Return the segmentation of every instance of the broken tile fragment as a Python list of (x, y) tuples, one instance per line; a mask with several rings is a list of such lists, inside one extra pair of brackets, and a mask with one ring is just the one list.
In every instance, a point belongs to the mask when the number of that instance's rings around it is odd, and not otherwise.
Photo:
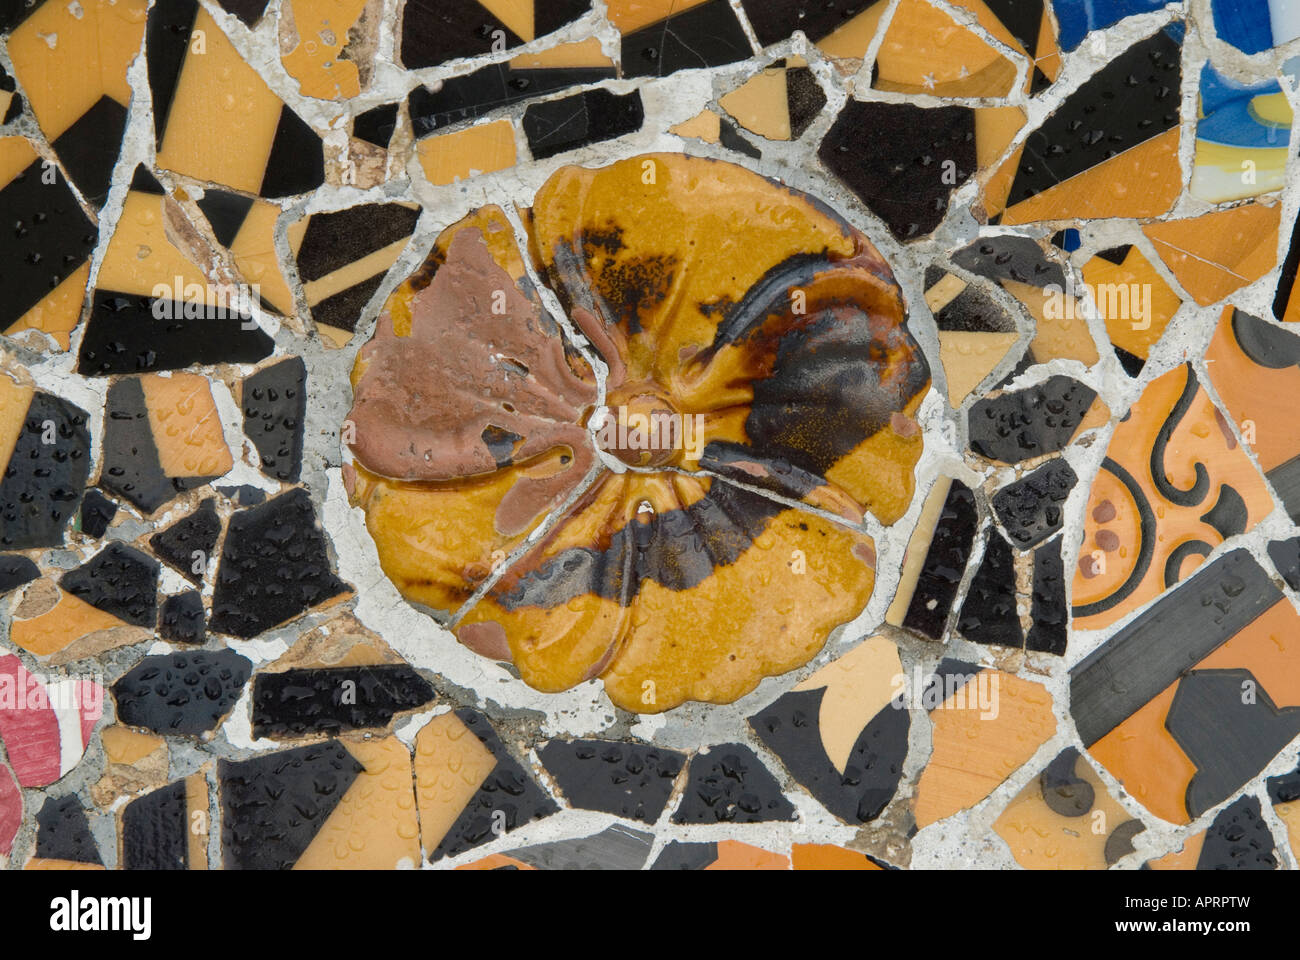
[(280, 198), (312, 191), (324, 182), (324, 154), (320, 136), (269, 88), (259, 74), (243, 59), (210, 14), (195, 0), (168, 0), (153, 7), (148, 18), (146, 45), (149, 82), (152, 93), (158, 166), (176, 173), (268, 198)]
[(1129, 376), (1137, 377), (1182, 301), (1136, 245), (1123, 245), (1102, 251), (1087, 261), (1081, 268), (1082, 277), (1105, 324), (1108, 336), (1122, 367)]
[(290, 244), (312, 318), (320, 331), (337, 343), (345, 343), (361, 318), (365, 307), (406, 245), (419, 217), (419, 207), (403, 203), (373, 204), (358, 205), (337, 211), (312, 214), (289, 227)]
[(1221, 74), (1208, 63), (1202, 68), (1200, 86), (1200, 115), (1196, 130), (1196, 150), (1190, 188), (1191, 195), (1212, 204), (1245, 199), (1281, 190), (1285, 183), (1293, 111), (1277, 80), (1246, 84)]
[(801, 59), (779, 60), (719, 99), (718, 105), (744, 128), (769, 140), (786, 141), (799, 139), (827, 103), (825, 94), (810, 68)]
[(119, 722), (168, 735), (194, 735), (214, 730), (240, 697), (251, 673), (251, 661), (231, 650), (198, 651), (146, 656), (112, 686)]
[(90, 465), (90, 442), (87, 412), (59, 396), (16, 386), (4, 373), (0, 373), (0, 460), (4, 464), (0, 479), (0, 548), (14, 550), (58, 546), (64, 542), (70, 520), (76, 516), (83, 494)]
[(152, 535), (149, 540), (150, 549), (161, 559), (195, 584), (202, 583), (221, 530), (221, 521), (215, 509), (215, 501), (211, 498), (205, 498), (196, 510), (176, 521), (163, 530)]
[(197, 773), (138, 797), (122, 808), (120, 822), (121, 868), (128, 870), (179, 870), (207, 868), (207, 822), (209, 806), (208, 786), (204, 773)]
[(968, 640), (981, 644), (1020, 648), (1024, 646), (1024, 635), (1017, 607), (1017, 591), (1013, 548), (996, 528), (990, 527), (986, 533), (983, 555), (969, 586), (956, 623), (956, 629)]
[(6, 272), (6, 296), (0, 310), (0, 332), (9, 337), (29, 329), (46, 332), (63, 351), (69, 348), (71, 331), (80, 319), (90, 274), (89, 261), (98, 240), (98, 231), (79, 204), (60, 168), (38, 154), (30, 142), (21, 136), (0, 137), (0, 220), (13, 226), (0, 238), (0, 253), (9, 266)]
[(1145, 869), (1220, 870), (1275, 870), (1279, 867), (1273, 835), (1268, 824), (1263, 818), (1259, 800), (1253, 796), (1243, 796), (1220, 812), (1208, 828), (1187, 838), (1179, 851), (1151, 861), (1144, 865)]
[(51, 666), (87, 658), (117, 647), (142, 642), (152, 635), (151, 625), (131, 625), (115, 613), (100, 609), (71, 593), (60, 590), (53, 581), (42, 579), (31, 584), (23, 592), (22, 601), (14, 608), (9, 640)]
[(1025, 650), (1061, 655), (1066, 652), (1068, 637), (1069, 606), (1066, 595), (1066, 580), (1061, 552), (1063, 538), (1056, 538), (1034, 549), (1033, 554), (1030, 619), (1031, 626), (1026, 636)]
[(835, 815), (853, 826), (876, 819), (892, 799), (900, 781), (908, 747), (909, 713), (895, 697), (903, 672), (897, 649), (886, 637), (875, 636), (820, 670), (749, 719), (750, 725), (767, 748), (777, 755), (796, 780)]
[(113, 805), (120, 798), (165, 785), (169, 772), (169, 749), (163, 737), (140, 733), (118, 724), (102, 729), (100, 736), (104, 751), (106, 764), (103, 776), (90, 787), (90, 794), (95, 804), (101, 808)]
[(1300, 285), (1296, 284), (1298, 270), (1300, 270), (1300, 218), (1296, 223), (1279, 277), (1278, 285), (1273, 303), (1273, 314), (1278, 320), (1286, 322), (1300, 322)]
[(1268, 545), (1268, 555), (1278, 573), (1291, 589), (1300, 591), (1300, 537), (1272, 542)]
[(1286, 828), (1288, 845), (1294, 858), (1300, 850), (1300, 802), (1300, 768), (1266, 780), (1267, 793), (1274, 812)]
[(748, 59), (753, 52), (742, 28), (727, 0), (608, 0), (608, 17), (622, 35), (621, 60), (624, 75), (630, 77), (654, 76), (663, 77), (680, 70), (713, 67)]
[(159, 610), (158, 634), (161, 639), (169, 642), (196, 645), (202, 645), (206, 639), (206, 615), (201, 594), (194, 589), (166, 597)]
[(334, 574), (326, 550), (326, 544), (307, 491), (298, 488), (257, 506), (236, 512), (230, 518), (217, 572), (209, 625), (212, 630), (240, 637), (253, 637), (334, 598), (350, 588)]
[(7, 858), (11, 852), (15, 838), (22, 825), (24, 811), (22, 794), (11, 772), (7, 766), (0, 764), (0, 858)]
[(1269, 0), (1212, 0), (1210, 7), (1213, 14), (1215, 33), (1219, 38), (1247, 54), (1260, 53), (1300, 37), (1300, 22), (1293, 7), (1289, 4), (1273, 2)]
[(1035, 752), (1057, 729), (1050, 695), (1042, 685), (1002, 671), (945, 658), (928, 680), (922, 699), (932, 721), (932, 754), (915, 788), (913, 811), (918, 829), (980, 803)]
[(791, 849), (791, 869), (798, 870), (871, 871), (892, 869), (889, 865), (867, 854), (830, 844), (794, 843)]
[(111, 500), (95, 489), (89, 489), (83, 498), (76, 527), (82, 535), (95, 539), (103, 537), (117, 512), (117, 505)]
[(0, 555), (0, 596), (5, 594), (36, 579), (40, 576), (39, 567), (27, 556), (16, 555)]
[(522, 125), (533, 158), (539, 160), (595, 143), (614, 139), (640, 130), (645, 116), (640, 92), (636, 90), (623, 95), (617, 95), (603, 89), (595, 89), (569, 97), (530, 105), (525, 112)]
[[(273, 203), (210, 187), (196, 203), (218, 244), (228, 249), (232, 261), (245, 283), (256, 284), (263, 308), (287, 316), (295, 313), (295, 298), (285, 278), (284, 270), (275, 246), (274, 236), (281, 208)], [(240, 329), (251, 331), (251, 325), (245, 322)], [(257, 357), (238, 362), (255, 362)]]
[(795, 808), (783, 794), (777, 781), (749, 747), (734, 743), (711, 746), (708, 751), (695, 754), (688, 766), (688, 779), (681, 801), (672, 816), (673, 823), (748, 823), (795, 820)]
[(978, 286), (937, 265), (925, 269), (925, 299), (938, 327), (940, 361), (944, 369), (950, 406), (957, 408), (998, 368), (1020, 341), (1016, 323), (1008, 311)]
[(1107, 28), (1130, 16), (1164, 9), (1168, 0), (1053, 0), (1052, 6), (1060, 26), (1059, 40), (1062, 49), (1068, 51), (1075, 50), (1089, 33)]
[(454, 132), (427, 137), (416, 144), (416, 153), (426, 177), (436, 186), (441, 186), (474, 176), (508, 168), (515, 165), (518, 159), (515, 124), (509, 118), (471, 126)]
[(1071, 710), (1084, 747), (1149, 811), (1173, 823), (1186, 824), (1224, 800), (1256, 774), (1300, 731), (1300, 688), (1289, 665), (1300, 617), (1258, 563), (1243, 549), (1221, 556), (1147, 608), (1070, 671)]
[(1036, 545), (1060, 529), (1064, 520), (1064, 504), (1079, 478), (1066, 460), (1058, 458), (1048, 462), (1031, 473), (999, 490), (992, 498), (992, 506), (1005, 531), (1018, 549), (1023, 550)]
[(34, 856), (46, 870), (56, 863), (103, 865), (101, 854), (91, 833), (85, 809), (76, 794), (57, 798), (48, 796), (36, 815), (37, 834)]
[(1152, 242), (1158, 254), (1185, 291), (1201, 306), (1213, 304), (1261, 278), (1276, 266), (1281, 204), (1252, 203), (1186, 220), (1150, 223), (1142, 230)]
[(669, 800), (676, 778), (684, 766), (685, 756), (675, 751), (633, 743), (595, 740), (552, 740), (537, 751), (543, 766), (572, 806), (582, 809), (598, 810), (645, 823), (655, 823)]
[(1300, 336), (1230, 306), (1223, 313), (1205, 356), (1210, 378), (1232, 421), (1238, 426), (1245, 444), (1250, 448), (1291, 520), (1300, 522), (1300, 437), (1295, 428), (1291, 407), (1300, 381)]
[(956, 22), (951, 16), (923, 0), (901, 0), (886, 29), (874, 63), (872, 86), (877, 89), (898, 93), (923, 94), (939, 97), (997, 98), (1010, 94), (1016, 81), (1017, 65), (977, 34)]
[[(1090, 218), (1159, 216), (1171, 209), (1181, 190), (1182, 174), (1179, 159), (1182, 24), (1172, 24), (1118, 54), (1063, 101), (985, 185), (982, 203), (989, 218), (1008, 224)], [(1124, 103), (1124, 110), (1114, 109), (1112, 103)]]
[(176, 375), (165, 378), (153, 375), (116, 380), (109, 388), (106, 403), (99, 486), (128, 501), (149, 515), (186, 490), (200, 486), (224, 474), (234, 465), (206, 378), (198, 375)]
[(591, 9), (590, 0), (413, 0), (404, 5), (399, 46), (401, 64), (410, 69), (435, 66), (450, 60), (499, 52), (527, 43), (544, 36), (581, 17)]
[(1010, 802), (993, 826), (994, 831), (1006, 841), (1015, 860), (1025, 869), (1106, 869), (1134, 850), (1132, 839), (1146, 828), (1141, 821), (1130, 817), (1110, 793), (1098, 775), (1074, 747), (1063, 751)]
[(63, 575), (59, 583), (63, 589), (84, 602), (129, 624), (152, 628), (155, 621), (157, 606), (158, 563), (140, 552), (119, 542), (113, 542), (89, 561)]
[(1270, 495), (1259, 474), (1188, 363), (1152, 381), (1115, 430), (1099, 472), (1092, 485), (1083, 521), (1083, 538), (1072, 588), (1075, 624), (1079, 629), (1099, 629), (1134, 611), (1189, 575), (1215, 547), (1228, 538), (1249, 530), (1273, 509)]
[(253, 442), (258, 452), (262, 472), (283, 482), (292, 483), (299, 479), (302, 463), (303, 441), (303, 424), (306, 413), (307, 391), (307, 372), (301, 357), (291, 357), (258, 371), (244, 381), (240, 393), (244, 420), (243, 431)]
[(1062, 375), (1056, 375), (1037, 385), (1017, 390), (1004, 391), (995, 396), (977, 401), (971, 408), (968, 416), (970, 447), (975, 453), (996, 461), (1016, 463), (1039, 456), (1060, 452), (1078, 434), (1104, 424), (1109, 416), (1108, 410), (1092, 389), (1072, 378)]
[(282, 870), (292, 868), (313, 843), (366, 767), (339, 741), (333, 740), (279, 752), (265, 754), (241, 761), (219, 760), (217, 770), (218, 788), (221, 799), (222, 864), (225, 869)]
[(408, 665), (377, 664), (364, 666), (315, 669), (291, 669), (280, 672), (259, 672), (254, 679), (253, 698), (253, 726), (255, 737), (284, 737), (388, 727), (395, 714), (417, 709), (434, 700), (434, 690), (428, 682)]
[(509, 754), (486, 718), (473, 710), (463, 709), (433, 717), (415, 736), (415, 778), (423, 849), (431, 861), (459, 854), (497, 838), (526, 823), (553, 814), (559, 809), (514, 757)]
[(496, 855), (489, 864), (471, 864), (459, 869), (478, 869), (501, 868), (503, 860), (515, 861), (520, 869), (557, 870), (639, 870), (645, 862), (653, 845), (654, 835), (619, 824), (615, 824), (592, 836), (535, 844), (512, 850), (508, 856)]
[(905, 555), (903, 567), (894, 599), (886, 614), (886, 621), (934, 640), (940, 640), (970, 556), (979, 518), (973, 493), (962, 482), (940, 474), (926, 499)]
[(106, 199), (126, 124), (131, 95), (126, 71), (137, 54), (144, 31), (146, 0), (90, 0), (74, 5), (48, 1), (37, 6), (8, 37), (7, 48), (38, 124), (80, 192), (92, 206), (100, 207)]
[(368, 84), (373, 58), (378, 51), (374, 28), (382, 11), (367, 0), (293, 0), (281, 6), (281, 61), (285, 70), (296, 82), (303, 96), (329, 100), (347, 99), (358, 96)]
[(62, 778), (81, 760), (91, 733), (103, 710), (103, 689), (97, 682), (73, 676), (53, 680), (32, 675), (23, 667), (18, 657), (11, 655), (0, 656), (0, 740), (4, 745), (9, 763), (20, 786), (27, 788), (44, 787)]

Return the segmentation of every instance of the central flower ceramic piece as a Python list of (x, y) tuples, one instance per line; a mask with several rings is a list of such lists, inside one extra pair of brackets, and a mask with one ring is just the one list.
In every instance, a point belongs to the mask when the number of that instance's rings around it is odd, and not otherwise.
[(891, 525), (909, 505), (923, 436), (913, 416), (930, 382), (927, 363), (907, 329), (900, 291), (891, 270), (867, 238), (816, 200), (733, 164), (675, 154), (633, 157), (600, 169), (565, 167), (552, 174), (521, 218), (532, 263), (567, 313), (567, 325), (550, 316), (526, 269), (514, 228), (499, 207), (486, 206), (443, 231), (426, 261), (389, 299), (352, 372), (355, 399), (348, 436), (354, 462), (345, 473), (352, 503), (362, 507), (383, 568), (406, 599), (451, 614), (458, 639), (482, 655), (512, 661), (527, 684), (553, 692), (599, 677), (615, 705), (634, 712), (659, 712), (691, 699), (724, 704), (814, 657), (833, 629), (859, 615), (874, 588), (875, 550), (861, 526), (866, 512)]

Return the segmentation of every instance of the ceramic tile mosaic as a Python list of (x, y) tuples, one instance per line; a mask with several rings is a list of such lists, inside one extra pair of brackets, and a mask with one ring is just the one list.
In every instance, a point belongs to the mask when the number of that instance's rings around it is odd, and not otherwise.
[(1299, 3), (1262, 0), (0, 0), (0, 740), (0, 866), (15, 870), (506, 870), (1295, 869), (1300, 861), (1300, 348)]

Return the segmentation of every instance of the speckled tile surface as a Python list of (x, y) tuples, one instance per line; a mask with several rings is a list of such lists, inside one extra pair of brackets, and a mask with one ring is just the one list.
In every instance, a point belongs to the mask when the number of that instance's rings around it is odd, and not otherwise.
[(1300, 94), (1300, 5), (1280, 0), (91, 0), (0, 0), (0, 770), (0, 866), (12, 870), (1109, 870), (1296, 869), (1300, 818), (1300, 301), (1294, 113)]

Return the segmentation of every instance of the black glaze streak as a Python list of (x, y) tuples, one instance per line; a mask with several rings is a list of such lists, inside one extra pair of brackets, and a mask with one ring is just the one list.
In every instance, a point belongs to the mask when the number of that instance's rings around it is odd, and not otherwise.
[(1209, 493), (1209, 472), (1203, 463), (1198, 462), (1194, 464), (1196, 479), (1192, 487), (1185, 491), (1175, 487), (1168, 478), (1164, 463), (1167, 449), (1172, 436), (1194, 401), (1198, 390), (1198, 382), (1192, 365), (1189, 361), (1185, 364), (1186, 380), (1183, 390), (1170, 413), (1162, 425), (1152, 446), (1150, 458), (1150, 468), (1152, 479), (1159, 493), (1175, 505), (1190, 507), (1201, 503)]

